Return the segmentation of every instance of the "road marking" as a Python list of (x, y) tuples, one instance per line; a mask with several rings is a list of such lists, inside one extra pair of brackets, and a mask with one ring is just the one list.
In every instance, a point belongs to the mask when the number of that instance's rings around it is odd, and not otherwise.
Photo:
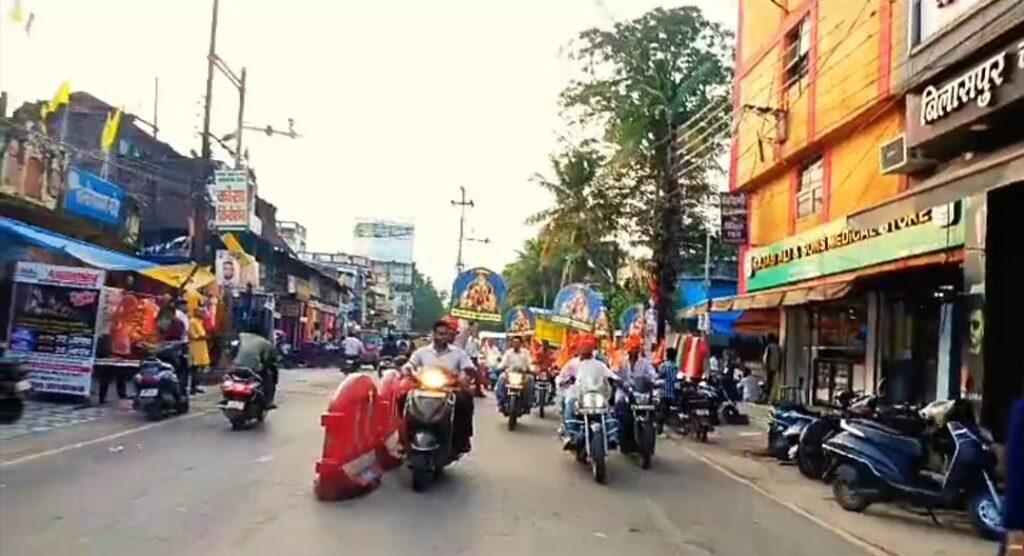
[(210, 414), (216, 411), (216, 409), (208, 409), (200, 411), (193, 412), (186, 415), (147, 424), (130, 429), (88, 440), (43, 451), (6, 461), (0, 462), (0, 468), (5, 468), (41, 458), (89, 446), (106, 442), (132, 434), (167, 424), (178, 422)]
[(688, 447), (684, 449), (692, 456), (732, 479), (751, 488), (763, 496), (804, 517), (875, 556), (897, 556), (896, 554), (829, 523), (811, 513), (797, 505), (779, 498), (770, 493), (760, 486)]

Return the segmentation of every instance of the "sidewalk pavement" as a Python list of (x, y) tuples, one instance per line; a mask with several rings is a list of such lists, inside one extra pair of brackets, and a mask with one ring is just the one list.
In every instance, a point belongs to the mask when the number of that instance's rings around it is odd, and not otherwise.
[(742, 411), (751, 416), (751, 425), (718, 427), (707, 445), (685, 440), (687, 446), (693, 454), (741, 481), (747, 482), (771, 498), (866, 546), (874, 553), (907, 556), (989, 556), (997, 552), (998, 546), (979, 537), (964, 514), (953, 512), (935, 512), (941, 525), (937, 525), (927, 516), (889, 504), (874, 504), (862, 513), (846, 512), (835, 503), (830, 486), (804, 478), (793, 464), (779, 462), (765, 454), (767, 419), (771, 407), (744, 405)]

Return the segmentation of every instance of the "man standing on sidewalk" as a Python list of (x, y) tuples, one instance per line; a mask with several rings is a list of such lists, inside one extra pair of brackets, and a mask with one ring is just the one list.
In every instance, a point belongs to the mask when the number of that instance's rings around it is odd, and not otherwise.
[(762, 361), (766, 377), (766, 384), (765, 384), (768, 401), (771, 402), (777, 399), (776, 385), (777, 377), (781, 368), (782, 360), (782, 352), (776, 335), (769, 333), (766, 339), (766, 346), (763, 354)]

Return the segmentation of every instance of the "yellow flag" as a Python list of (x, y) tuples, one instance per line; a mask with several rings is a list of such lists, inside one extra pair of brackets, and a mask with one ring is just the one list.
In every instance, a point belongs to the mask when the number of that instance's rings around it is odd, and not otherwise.
[(239, 255), (242, 266), (248, 266), (251, 261), (251, 256), (247, 254), (235, 236), (229, 232), (221, 235), (221, 239), (225, 246), (230, 251)]
[(44, 120), (49, 115), (57, 110), (60, 106), (69, 104), (71, 91), (70, 88), (70, 82), (66, 80), (61, 85), (57, 92), (51, 101), (44, 103), (41, 109), (41, 116)]
[(116, 141), (122, 116), (122, 111), (119, 107), (114, 113), (108, 115), (101, 134), (101, 149), (105, 152), (109, 152)]

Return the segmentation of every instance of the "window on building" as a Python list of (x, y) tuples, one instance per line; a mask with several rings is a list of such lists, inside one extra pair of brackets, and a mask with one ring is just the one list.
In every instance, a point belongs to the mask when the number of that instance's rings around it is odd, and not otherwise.
[(786, 36), (784, 57), (785, 63), (783, 74), (784, 81), (783, 85), (789, 98), (794, 99), (805, 90), (808, 84), (808, 78), (810, 59), (810, 20), (804, 16)]
[(824, 204), (824, 182), (823, 159), (818, 157), (802, 167), (800, 171), (796, 201), (797, 217), (802, 218), (819, 212)]

